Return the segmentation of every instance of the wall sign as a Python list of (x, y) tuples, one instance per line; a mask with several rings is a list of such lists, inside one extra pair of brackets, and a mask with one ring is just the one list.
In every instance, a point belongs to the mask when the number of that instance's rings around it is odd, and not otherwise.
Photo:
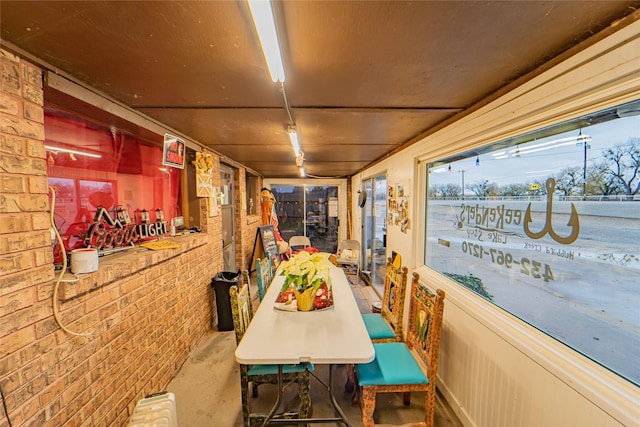
[(163, 158), (163, 165), (169, 166), (181, 169), (184, 169), (185, 157), (185, 142), (178, 137), (167, 133), (164, 135)]
[(275, 271), (281, 260), (277, 244), (273, 225), (259, 226), (256, 232), (256, 237), (249, 267), (250, 271), (255, 270), (254, 261), (256, 258), (267, 257), (270, 259), (272, 268)]
[(85, 247), (96, 248), (100, 253), (110, 249), (119, 249), (132, 248), (134, 244), (149, 238), (158, 237), (168, 232), (167, 222), (163, 220), (157, 220), (154, 222), (143, 222), (139, 224), (123, 221), (117, 217), (123, 218), (122, 209), (114, 220), (105, 207), (98, 207), (93, 221), (89, 227), (85, 239)]
[(196, 155), (196, 159), (192, 163), (194, 164), (196, 173), (196, 197), (211, 197), (213, 194), (213, 179), (214, 163), (213, 155), (205, 152), (198, 152)]

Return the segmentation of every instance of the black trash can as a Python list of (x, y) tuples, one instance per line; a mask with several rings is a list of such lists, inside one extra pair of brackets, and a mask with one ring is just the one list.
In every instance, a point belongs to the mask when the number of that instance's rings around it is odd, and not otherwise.
[(234, 329), (229, 290), (231, 286), (238, 285), (242, 271), (239, 270), (236, 272), (223, 271), (216, 274), (212, 280), (211, 284), (214, 288), (216, 303), (218, 322), (218, 327), (219, 331), (230, 331)]

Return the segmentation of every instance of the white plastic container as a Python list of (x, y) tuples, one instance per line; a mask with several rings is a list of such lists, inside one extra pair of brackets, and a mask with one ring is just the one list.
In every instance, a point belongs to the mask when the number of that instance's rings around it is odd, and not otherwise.
[(71, 250), (71, 263), (70, 261), (71, 272), (75, 274), (88, 273), (94, 272), (98, 270), (99, 263), (98, 258), (98, 251), (94, 248), (82, 248), (78, 249)]
[(129, 421), (129, 427), (178, 427), (175, 394), (166, 391), (165, 393), (158, 395), (142, 399), (137, 404)]

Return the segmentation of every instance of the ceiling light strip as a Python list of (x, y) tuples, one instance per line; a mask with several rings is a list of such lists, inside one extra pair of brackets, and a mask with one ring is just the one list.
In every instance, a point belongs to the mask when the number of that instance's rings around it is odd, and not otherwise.
[(250, 10), (254, 25), (256, 29), (272, 80), (275, 81), (285, 82), (285, 75), (273, 12), (270, 0), (248, 0), (248, 5)]
[(288, 131), (289, 137), (291, 141), (292, 147), (296, 156), (296, 157), (300, 156), (301, 151), (300, 148), (298, 137), (295, 127), (290, 127)]
[(284, 69), (276, 25), (271, 2), (270, 0), (247, 0), (247, 2), (251, 15), (263, 52), (272, 80), (279, 83), (289, 121), (289, 125), (287, 130), (295, 156), (296, 165), (299, 169), (301, 177), (306, 176), (303, 164), (304, 160), (293, 114), (287, 98), (284, 85), (285, 77)]
[(102, 158), (102, 155), (96, 154), (70, 149), (45, 145), (46, 150), (48, 150), (54, 152), (60, 152), (72, 154), (89, 157), (94, 158)]

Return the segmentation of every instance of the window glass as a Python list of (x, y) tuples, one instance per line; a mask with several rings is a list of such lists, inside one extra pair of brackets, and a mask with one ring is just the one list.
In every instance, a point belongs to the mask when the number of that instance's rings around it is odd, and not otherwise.
[(272, 185), (271, 190), (276, 200), (275, 206), (278, 223), (278, 230), (285, 241), (289, 241), (292, 236), (307, 236), (311, 242), (311, 246), (322, 252), (334, 253), (337, 251), (338, 237), (338, 187), (333, 185), (321, 186), (302, 185), (297, 186)]
[(640, 287), (640, 130), (639, 101), (516, 138), (428, 165), (425, 264), (498, 306), (636, 384), (640, 384)]
[(117, 210), (125, 210), (132, 221), (136, 222), (146, 210), (149, 214), (149, 221), (154, 222), (161, 214), (166, 222), (180, 214), (180, 176), (181, 170), (163, 165), (163, 137), (158, 135), (158, 141), (147, 141), (122, 132), (114, 127), (109, 128), (93, 122), (48, 108), (45, 114), (45, 139), (47, 170), (49, 185), (54, 188), (56, 197), (54, 215), (55, 224), (62, 236), (67, 251), (84, 246), (86, 234), (99, 207), (104, 207), (113, 219), (118, 218)]
[(246, 209), (248, 215), (258, 215), (259, 195), (259, 178), (252, 174), (246, 173)]

